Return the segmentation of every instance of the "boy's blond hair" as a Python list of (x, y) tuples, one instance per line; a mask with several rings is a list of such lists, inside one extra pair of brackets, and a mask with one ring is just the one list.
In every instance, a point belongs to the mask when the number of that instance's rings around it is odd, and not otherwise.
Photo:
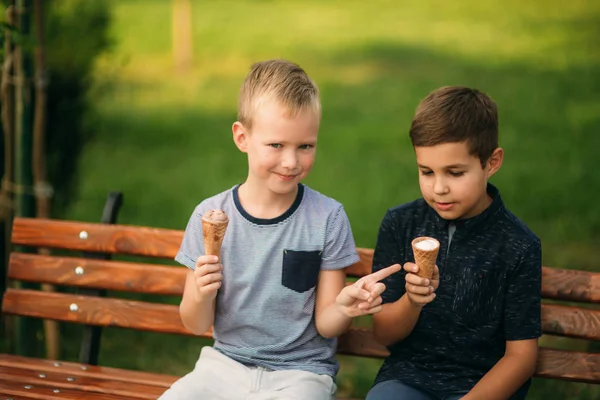
[(244, 81), (240, 91), (238, 103), (238, 121), (250, 130), (252, 126), (252, 119), (261, 103), (268, 100), (274, 100), (278, 102), (288, 110), (290, 116), (292, 117), (303, 111), (310, 110), (321, 116), (321, 107), (318, 87), (308, 76), (304, 70), (296, 64), (285, 60), (275, 59), (255, 63), (251, 67), (249, 72)]

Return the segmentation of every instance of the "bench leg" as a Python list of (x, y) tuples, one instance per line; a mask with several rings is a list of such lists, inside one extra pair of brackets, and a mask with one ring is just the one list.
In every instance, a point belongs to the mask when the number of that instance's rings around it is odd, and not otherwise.
[[(79, 356), (79, 362), (84, 364), (97, 365), (101, 338), (102, 328), (93, 326), (85, 326)], [(111, 192), (108, 196), (102, 215), (101, 222), (105, 224), (116, 224), (118, 213), (123, 201), (123, 194), (120, 192)], [(106, 290), (82, 289), (79, 293), (90, 296), (98, 296), (102, 297), (106, 296)], [(107, 253), (84, 253), (84, 258), (108, 260), (112, 257)]]

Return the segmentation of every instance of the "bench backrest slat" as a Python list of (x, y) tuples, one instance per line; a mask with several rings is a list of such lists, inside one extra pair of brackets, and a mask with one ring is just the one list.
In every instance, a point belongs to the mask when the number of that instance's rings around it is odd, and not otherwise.
[(547, 334), (591, 340), (600, 341), (600, 311), (559, 305), (542, 304), (542, 331)]
[[(26, 290), (8, 289), (2, 308), (5, 313), (102, 326), (117, 326), (125, 328), (153, 330), (172, 333), (189, 334), (180, 321), (177, 307), (175, 306), (137, 301), (130, 301), (111, 298), (102, 298)], [(600, 311), (581, 309), (565, 306), (542, 304), (542, 329), (545, 334), (600, 341)], [(154, 286), (147, 281), (161, 280), (161, 273), (167, 274), (169, 280), (174, 280), (177, 274), (183, 282), (185, 271), (184, 267), (167, 267), (138, 264), (133, 264), (137, 270), (129, 274), (129, 281), (115, 273), (112, 278), (106, 273), (97, 274), (105, 285), (101, 287), (116, 290), (128, 290), (130, 286)], [(74, 286), (86, 286), (87, 279), (74, 273), (69, 275), (68, 281)], [(367, 340), (360, 340), (361, 336), (356, 336), (353, 340), (353, 349), (372, 346)], [(368, 351), (363, 355), (372, 356), (381, 354), (378, 345), (373, 352)], [(69, 312), (70, 304), (78, 304), (79, 312)], [(43, 280), (52, 283), (65, 283), (65, 279), (60, 280)], [(181, 294), (183, 289), (179, 288), (176, 294)], [(36, 307), (35, 304), (44, 304), (44, 307)], [(166, 289), (173, 289), (174, 285), (169, 285)], [(95, 310), (107, 310), (104, 314)], [(99, 281), (92, 286), (99, 287)], [(129, 314), (133, 309), (135, 316)], [(145, 323), (149, 324), (147, 328), (143, 328)], [(341, 348), (345, 346), (342, 341)]]
[(542, 275), (542, 294), (544, 298), (567, 301), (597, 303), (600, 303), (600, 274), (596, 273), (576, 270), (568, 270), (556, 268), (543, 268)]
[[(14, 218), (12, 243), (18, 245), (55, 248), (95, 252), (114, 253), (173, 259), (178, 251), (184, 231), (122, 225), (110, 225), (30, 218)], [(567, 301), (600, 303), (600, 274), (596, 273), (543, 267), (542, 293), (545, 298)], [(350, 276), (360, 277), (370, 272), (373, 254), (373, 249), (358, 248), (361, 261), (346, 269)], [(87, 239), (80, 239), (80, 232), (87, 232)]]
[[(152, 303), (111, 298), (107, 298), (31, 290), (7, 289), (3, 301), (3, 312), (7, 314), (51, 319), (60, 321), (107, 327), (119, 327), (158, 332), (192, 335), (183, 325), (179, 315), (179, 307), (175, 305)], [(71, 309), (76, 305), (76, 310)], [(207, 335), (213, 333), (208, 331)]]
[(10, 258), (8, 276), (11, 279), (30, 282), (111, 290), (182, 296), (186, 272), (186, 268), (163, 266), (159, 265), (117, 261), (108, 261), (70, 257), (48, 256), (33, 254), (12, 252)]
[[(8, 314), (43, 318), (108, 327), (123, 327), (158, 332), (191, 335), (183, 326), (179, 318), (178, 306), (117, 299), (104, 299), (85, 296), (24, 290), (8, 289), (4, 299), (4, 312)], [(536, 376), (551, 378), (570, 379), (586, 382), (600, 382), (600, 354), (596, 354), (541, 348)], [(354, 327), (340, 338), (338, 348), (340, 354), (380, 358), (385, 357), (388, 353), (384, 346), (377, 344), (368, 329)], [(213, 333), (208, 330), (202, 337), (211, 338)], [(77, 304), (77, 311), (71, 311), (70, 306)], [(38, 305), (44, 303), (44, 308)]]
[(600, 354), (588, 353), (573, 351), (560, 350), (542, 347), (539, 351), (538, 362), (535, 376), (539, 377), (566, 380), (574, 380), (579, 382), (600, 383)]
[(180, 246), (183, 235), (183, 231), (156, 228), (138, 227), (123, 225), (111, 225), (95, 223), (69, 222), (57, 220), (26, 218), (14, 218), (13, 226), (12, 243), (16, 245), (53, 248), (103, 253), (115, 253), (173, 259)]

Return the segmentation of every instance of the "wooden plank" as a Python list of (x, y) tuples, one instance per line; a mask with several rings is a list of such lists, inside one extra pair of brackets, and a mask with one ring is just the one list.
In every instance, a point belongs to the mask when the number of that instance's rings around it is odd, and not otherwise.
[[(581, 302), (600, 303), (600, 273), (596, 272), (592, 272), (554, 268), (544, 266), (542, 269), (542, 298), (568, 301)], [(349, 276), (360, 277), (371, 273), (374, 250), (365, 248), (356, 248), (360, 258), (360, 261), (346, 268), (346, 271)]]
[(120, 396), (125, 398), (136, 399), (143, 399), (152, 400), (158, 398), (167, 388), (154, 385), (146, 385), (137, 383), (117, 381), (104, 376), (101, 378), (85, 376), (75, 376), (68, 373), (61, 372), (56, 367), (53, 371), (47, 372), (42, 372), (14, 367), (0, 366), (0, 382), (5, 381), (21, 383), (24, 385), (41, 386), (51, 386), (62, 391), (65, 389), (82, 390), (86, 392), (107, 394)]
[(590, 383), (600, 383), (600, 354), (596, 353), (587, 353), (561, 350), (546, 348), (541, 348), (538, 358), (538, 365), (536, 371), (535, 376), (543, 378), (548, 378)]
[(386, 357), (389, 353), (386, 348), (375, 340), (371, 329), (363, 328), (351, 327), (347, 332), (339, 337), (338, 342), (338, 348), (337, 352), (340, 354), (378, 358)]
[(113, 225), (94, 223), (73, 222), (69, 221), (32, 218), (15, 218), (13, 223), (12, 244), (36, 247), (43, 247), (106, 253), (114, 253), (155, 257), (173, 259), (180, 246), (184, 231), (124, 225)]
[(0, 394), (13, 398), (17, 397), (19, 398), (41, 400), (55, 400), (58, 398), (72, 400), (86, 399), (93, 400), (127, 400), (127, 397), (98, 393), (92, 393), (80, 390), (72, 389), (60, 389), (52, 386), (42, 385), (26, 385), (22, 383), (0, 380)]
[(76, 377), (83, 377), (112, 380), (118, 382), (156, 386), (160, 388), (168, 388), (178, 377), (168, 375), (107, 367), (87, 365), (71, 362), (47, 360), (15, 355), (0, 354), (0, 366), (5, 367), (16, 368), (41, 373), (54, 373), (58, 371), (63, 374), (67, 374)]
[(30, 400), (30, 398), (22, 396), (20, 396), (4, 392), (1, 388), (0, 391), (0, 399), (5, 400)]
[[(3, 312), (7, 314), (51, 319), (61, 321), (108, 327), (119, 327), (165, 333), (192, 335), (183, 325), (180, 319), (178, 306), (173, 305), (159, 304), (110, 298), (101, 298), (61, 293), (52, 293), (30, 290), (8, 289), (5, 294), (3, 305)], [(352, 328), (349, 332), (341, 337), (339, 347), (341, 353), (373, 357), (380, 357), (388, 353), (384, 347), (376, 343), (368, 329)], [(207, 338), (212, 338), (212, 329), (200, 336)], [(77, 311), (71, 311), (71, 305), (77, 305)], [(44, 308), (38, 305), (44, 303)]]
[[(58, 293), (30, 290), (8, 289), (5, 294), (3, 304), (3, 312), (7, 314), (49, 319), (105, 327), (118, 327), (165, 333), (172, 333), (194, 335), (183, 326), (179, 315), (178, 306), (174, 305), (150, 303), (146, 302)], [(200, 336), (212, 338), (212, 330)]]
[(600, 341), (600, 311), (567, 306), (542, 304), (542, 331), (547, 334)]
[(545, 298), (567, 301), (600, 303), (600, 273), (596, 272), (592, 272), (543, 267), (542, 272), (542, 296)]
[(370, 274), (372, 269), (372, 262), (374, 250), (365, 248), (357, 248), (357, 251), (360, 258), (360, 261), (350, 266), (345, 268), (345, 270), (348, 276), (357, 277), (361, 277)]
[(98, 260), (68, 257), (46, 256), (34, 254), (16, 253), (12, 252), (10, 256), (8, 276), (12, 279), (30, 282), (49, 283), (56, 285), (63, 285), (92, 288), (102, 288), (111, 290), (181, 296), (183, 292), (187, 268), (183, 267), (173, 267), (151, 264)]

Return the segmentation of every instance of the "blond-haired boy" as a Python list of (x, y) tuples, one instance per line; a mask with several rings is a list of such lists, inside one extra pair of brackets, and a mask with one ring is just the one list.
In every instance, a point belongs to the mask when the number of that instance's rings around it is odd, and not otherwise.
[[(317, 86), (298, 65), (284, 60), (271, 60), (253, 64), (243, 84), (239, 95), (238, 120), (233, 125), (233, 139), (237, 148), (248, 155), (248, 175), (246, 181), (200, 203), (191, 216), (176, 260), (189, 267), (180, 313), (184, 325), (195, 334), (203, 333), (214, 324), (214, 347), (204, 347), (193, 371), (175, 383), (160, 399), (331, 399), (336, 390), (334, 379), (339, 366), (335, 358), (336, 337), (348, 328), (354, 316), (375, 313), (381, 310), (381, 293), (385, 287), (377, 281), (399, 270), (399, 265), (388, 268), (346, 287), (343, 268), (359, 260), (348, 219), (340, 203), (309, 188), (301, 183), (311, 170), (314, 162), (321, 115), (321, 108)], [(201, 216), (207, 209), (222, 209), (229, 215), (229, 222), (220, 258), (204, 255)]]

